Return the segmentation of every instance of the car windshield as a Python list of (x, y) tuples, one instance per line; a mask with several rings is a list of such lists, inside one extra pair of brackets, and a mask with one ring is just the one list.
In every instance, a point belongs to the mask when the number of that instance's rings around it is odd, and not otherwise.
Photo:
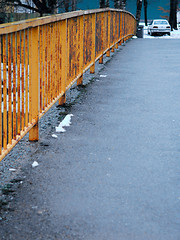
[(159, 21), (154, 21), (154, 24), (160, 25), (158, 24), (167, 25), (168, 23), (168, 22), (163, 20), (157, 20)]

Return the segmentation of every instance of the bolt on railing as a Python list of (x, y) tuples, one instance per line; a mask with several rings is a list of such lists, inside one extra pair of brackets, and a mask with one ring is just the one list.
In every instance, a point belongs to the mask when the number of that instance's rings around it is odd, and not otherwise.
[(118, 45), (135, 35), (136, 29), (136, 22), (134, 16), (126, 11), (111, 9), (97, 9), (99, 10), (80, 11), (41, 18), (0, 25), (0, 50), (1, 66), (0, 77), (1, 81), (0, 94), (0, 160), (2, 160), (15, 145), (29, 132), (29, 140), (34, 141), (39, 139), (38, 123), (39, 119), (50, 109), (55, 102), (59, 100), (59, 104), (64, 104), (66, 100), (66, 92), (76, 81), (78, 86), (83, 83), (83, 73), (89, 69), (91, 73), (95, 73), (95, 62), (103, 63), (103, 54), (110, 56), (110, 50), (114, 51), (114, 48), (118, 48)]

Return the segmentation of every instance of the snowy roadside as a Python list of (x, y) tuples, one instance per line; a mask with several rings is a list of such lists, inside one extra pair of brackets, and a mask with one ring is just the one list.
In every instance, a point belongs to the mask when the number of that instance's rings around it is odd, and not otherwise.
[(160, 39), (158, 38), (163, 39), (180, 39), (180, 29), (176, 30), (174, 30), (172, 31), (170, 36), (166, 34), (167, 35), (159, 36), (150, 36), (148, 33), (147, 26), (145, 26), (143, 25), (145, 24), (141, 24), (139, 24), (144, 26), (144, 37), (144, 38), (155, 39)]

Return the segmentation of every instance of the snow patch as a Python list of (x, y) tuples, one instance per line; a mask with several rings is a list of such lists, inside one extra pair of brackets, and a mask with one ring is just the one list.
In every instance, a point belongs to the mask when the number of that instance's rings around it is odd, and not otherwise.
[(14, 172), (17, 170), (13, 168), (10, 168), (9, 171)]
[(53, 134), (52, 135), (53, 138), (58, 138), (57, 135)]
[(56, 127), (56, 132), (60, 132), (58, 133), (63, 132), (67, 131), (63, 128), (66, 127), (67, 127), (71, 125), (71, 117), (74, 115), (72, 114), (68, 114), (59, 125), (60, 126)]
[(32, 165), (33, 168), (37, 167), (39, 164), (37, 161), (34, 161)]

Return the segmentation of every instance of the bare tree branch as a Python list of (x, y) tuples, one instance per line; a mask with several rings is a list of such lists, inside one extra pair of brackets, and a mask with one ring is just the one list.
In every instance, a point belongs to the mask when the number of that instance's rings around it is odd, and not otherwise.
[(126, 5), (127, 1), (125, 0), (114, 0), (114, 7), (118, 9), (125, 9), (126, 7)]
[[(6, 0), (6, 5), (17, 7), (19, 7), (27, 9), (40, 13), (41, 17), (44, 14), (54, 14), (55, 12), (58, 8), (65, 9), (65, 11), (69, 11), (71, 6), (73, 11), (75, 11), (76, 10), (77, 0), (28, 0), (24, 1), (20, 0)], [(31, 4), (32, 3), (34, 4)]]

